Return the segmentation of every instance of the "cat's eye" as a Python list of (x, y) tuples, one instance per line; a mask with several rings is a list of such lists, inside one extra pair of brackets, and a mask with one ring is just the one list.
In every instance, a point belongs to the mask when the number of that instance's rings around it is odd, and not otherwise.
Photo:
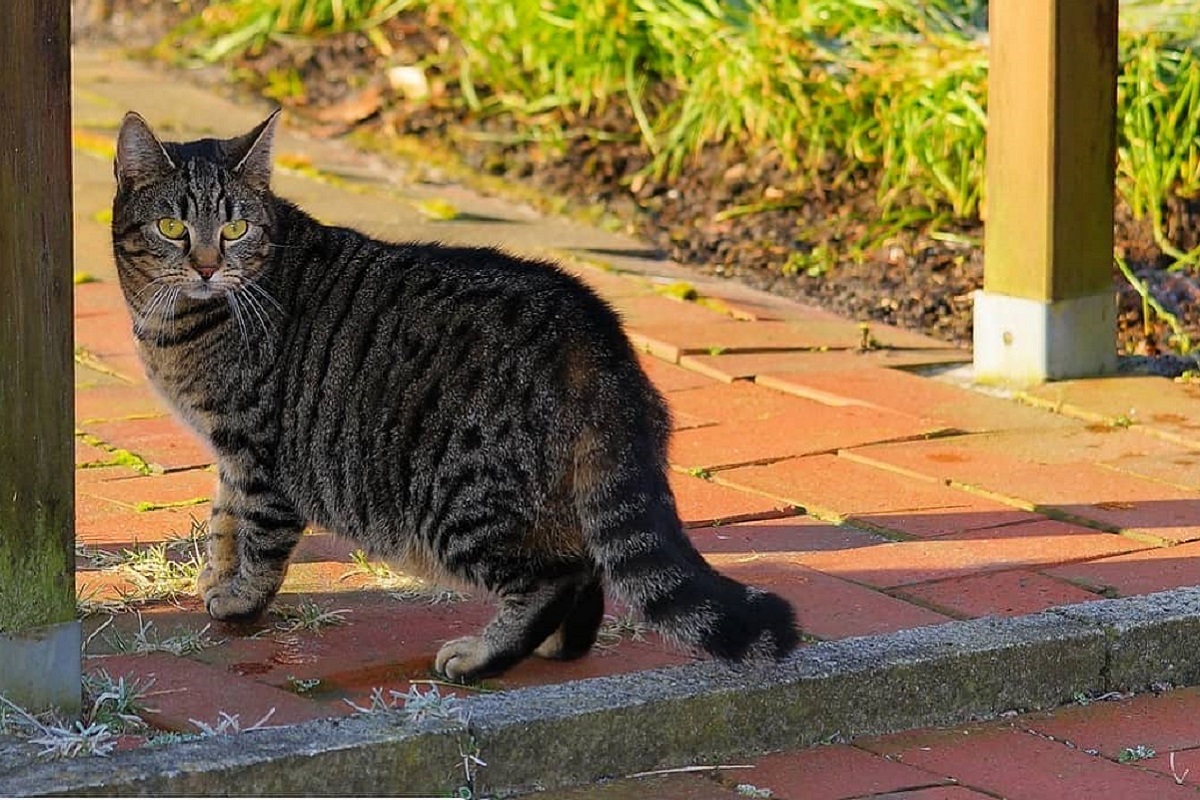
[(224, 240), (231, 241), (242, 238), (247, 232), (248, 228), (248, 224), (246, 220), (234, 220), (222, 226), (221, 231), (221, 236)]
[(163, 218), (157, 221), (158, 231), (165, 237), (169, 239), (176, 240), (183, 239), (187, 232), (187, 226), (183, 221), (173, 218)]

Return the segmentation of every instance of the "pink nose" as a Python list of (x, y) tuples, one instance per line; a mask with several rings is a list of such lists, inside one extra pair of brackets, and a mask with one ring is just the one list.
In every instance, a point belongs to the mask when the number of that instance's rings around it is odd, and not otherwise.
[(198, 273), (203, 280), (208, 281), (217, 270), (218, 266), (215, 264), (206, 264), (204, 265), (193, 265), (193, 269)]

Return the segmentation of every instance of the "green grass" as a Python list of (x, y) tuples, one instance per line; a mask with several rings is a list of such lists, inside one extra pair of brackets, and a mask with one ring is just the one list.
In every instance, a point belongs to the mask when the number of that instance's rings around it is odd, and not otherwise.
[[(267, 44), (349, 30), (366, 31), (385, 56), (392, 50), (378, 29), (387, 18), (405, 12), (439, 20), (457, 40), (422, 63), (459, 83), (463, 108), (476, 115), (509, 114), (518, 122), (516, 137), (552, 150), (582, 132), (600, 139), (621, 134), (598, 126), (599, 114), (617, 104), (640, 138), (654, 171), (664, 175), (683, 169), (714, 147), (773, 154), (793, 171), (779, 208), (809, 187), (870, 178), (885, 218), (905, 227), (977, 222), (985, 201), (983, 176), (987, 94), (986, 1), (974, 0), (458, 0), (225, 0), (213, 3), (175, 36), (191, 54), (216, 62), (259, 50)], [(1200, 8), (1182, 0), (1124, 0), (1120, 41), (1118, 189), (1136, 217), (1150, 220), (1162, 248), (1183, 266), (1200, 257), (1174, 250), (1167, 239), (1162, 211), (1167, 198), (1200, 196), (1200, 63), (1195, 32), (1200, 29)], [(821, 257), (784, 263), (785, 270), (821, 274), (829, 267)], [(726, 212), (730, 218), (759, 210), (746, 205)]]

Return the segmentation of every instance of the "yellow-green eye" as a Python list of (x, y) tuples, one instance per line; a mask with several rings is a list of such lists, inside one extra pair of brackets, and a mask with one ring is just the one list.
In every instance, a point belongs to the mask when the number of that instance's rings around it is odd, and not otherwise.
[(157, 227), (159, 232), (168, 239), (177, 240), (184, 238), (187, 232), (187, 227), (185, 223), (178, 219), (172, 218), (163, 218), (158, 220)]
[(239, 239), (245, 235), (248, 229), (248, 223), (244, 220), (234, 220), (221, 227), (221, 237), (226, 240), (230, 241)]

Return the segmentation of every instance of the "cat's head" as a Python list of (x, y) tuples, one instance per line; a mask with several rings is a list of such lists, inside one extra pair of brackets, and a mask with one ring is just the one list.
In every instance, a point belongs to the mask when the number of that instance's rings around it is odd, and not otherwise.
[(272, 143), (279, 111), (275, 112), (249, 133), (228, 140), (206, 139), (183, 143), (164, 142), (155, 135), (145, 120), (134, 112), (127, 113), (119, 130), (114, 167), (117, 183), (113, 212), (114, 247), (123, 281), (180, 290), (176, 293), (196, 299), (218, 298), (252, 283), (270, 258), (270, 234), (273, 222), (270, 187)]

